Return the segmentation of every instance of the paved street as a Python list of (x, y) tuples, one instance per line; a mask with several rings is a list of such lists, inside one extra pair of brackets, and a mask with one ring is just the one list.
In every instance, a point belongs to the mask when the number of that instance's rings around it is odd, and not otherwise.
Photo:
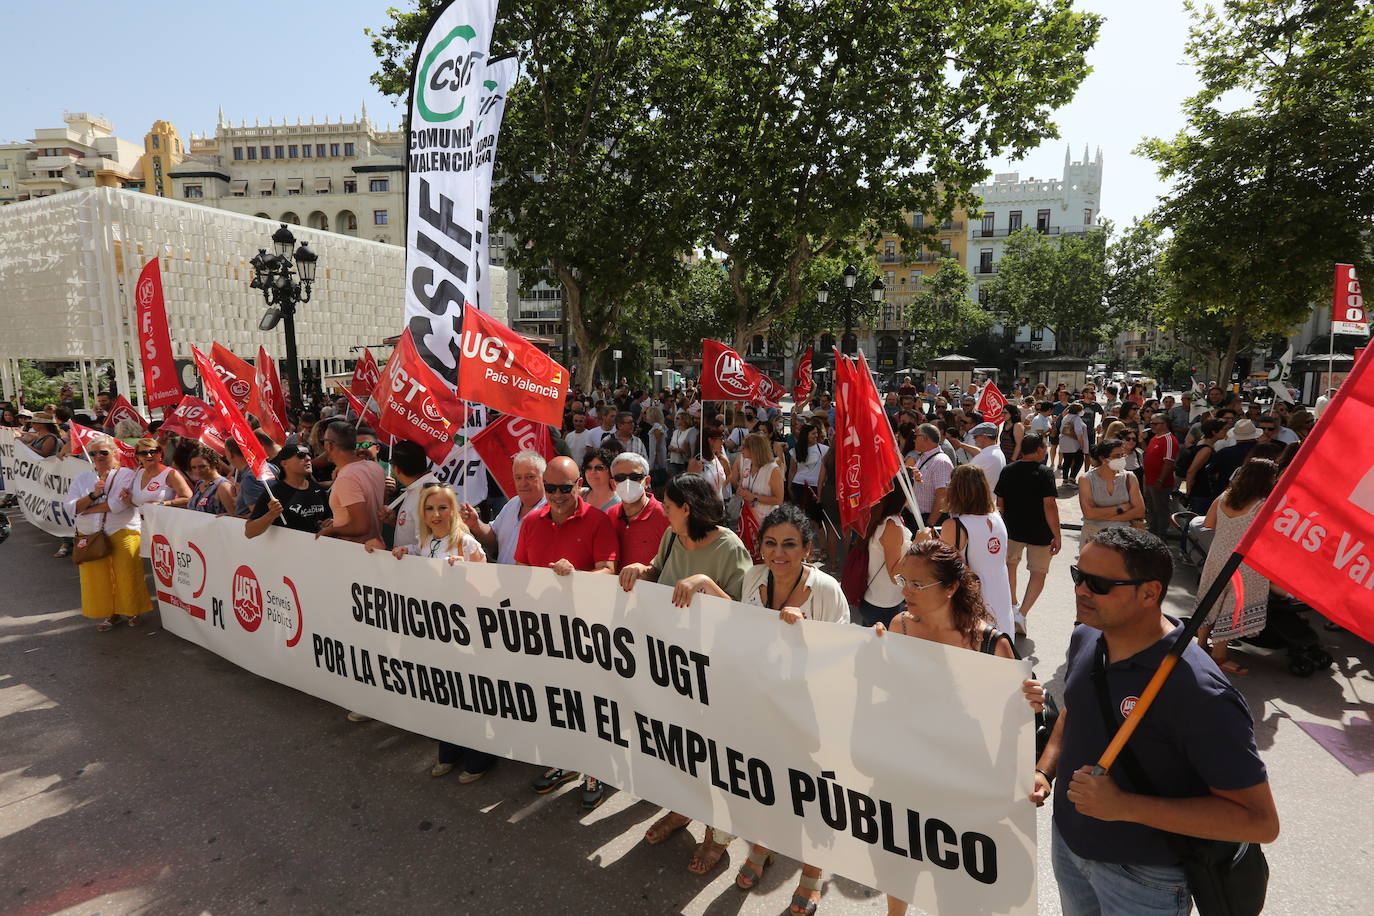
[[(0, 914), (469, 913), (783, 913), (797, 879), (796, 863), (776, 863), (753, 894), (737, 892), (732, 879), (747, 850), (737, 839), (725, 863), (705, 881), (684, 870), (701, 826), (655, 849), (638, 842), (658, 807), (620, 793), (586, 816), (568, 793), (537, 799), (526, 787), (536, 768), (508, 762), (471, 787), (428, 776), (434, 743), (378, 723), (349, 724), (340, 709), (249, 674), (160, 630), (156, 613), (144, 629), (98, 633), (78, 613), (77, 578), (71, 564), (51, 558), (53, 540), (19, 520), (0, 552)], [(1251, 705), (1283, 820), (1283, 835), (1268, 851), (1273, 872), (1269, 913), (1364, 913), (1374, 892), (1374, 667), (1374, 650), (1346, 635), (1319, 630), (1337, 665), (1305, 681), (1290, 675), (1280, 656), (1247, 658), (1252, 673), (1237, 680)], [(1023, 646), (1037, 656), (1039, 673), (1056, 689), (1073, 616), (1066, 544)], [(883, 914), (882, 897), (828, 873), (821, 914)], [(1047, 856), (1040, 865), (1041, 913), (1059, 912)], [(1196, 573), (1180, 570), (1169, 606), (1188, 605)], [(1076, 500), (1065, 490), (1064, 522), (1077, 521)], [(1048, 807), (1040, 819), (1042, 848), (1048, 829)]]

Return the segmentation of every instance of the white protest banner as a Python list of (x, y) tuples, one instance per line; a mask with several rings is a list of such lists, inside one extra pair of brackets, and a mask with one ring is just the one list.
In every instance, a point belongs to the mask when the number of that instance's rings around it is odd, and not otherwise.
[(410, 102), (407, 167), (407, 231), (405, 323), (423, 360), (451, 385), (456, 384), (461, 324), (465, 303), (476, 300), (476, 260), (486, 247), (478, 244), (475, 131), (487, 68), (488, 49), (497, 6), (496, 0), (453, 0), (439, 12), (421, 42), (416, 55)]
[(584, 573), (559, 578), (549, 570), (367, 554), (361, 546), (277, 528), (245, 540), (242, 521), (153, 506), (144, 512), (165, 628), (259, 675), (405, 729), (528, 762), (580, 770), (633, 794), (940, 913), (1033, 914), (1036, 900), (1034, 808), (1027, 802), (1034, 740), (1031, 714), (1019, 690), (1030, 665), (860, 627), (811, 621), (788, 626), (773, 612), (699, 595), (688, 610), (671, 606), (669, 586), (643, 582), (626, 594), (615, 577)]
[(77, 458), (42, 457), (20, 441), (13, 429), (0, 429), (0, 493), (17, 495), (25, 518), (33, 525), (50, 534), (61, 537), (72, 536), (75, 521), (66, 508), (67, 492), (74, 477), (92, 467), (86, 462)]

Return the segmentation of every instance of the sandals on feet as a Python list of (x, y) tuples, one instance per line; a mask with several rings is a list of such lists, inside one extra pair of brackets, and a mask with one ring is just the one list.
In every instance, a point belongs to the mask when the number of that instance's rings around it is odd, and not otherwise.
[(96, 626), (96, 630), (100, 632), (108, 632), (124, 621), (117, 615), (111, 615), (103, 620)]
[(644, 835), (644, 841), (649, 845), (659, 845), (667, 840), (678, 831), (686, 827), (692, 821), (688, 817), (673, 812), (669, 812), (658, 819)]
[(745, 863), (740, 866), (736, 878), (736, 884), (739, 889), (746, 891), (752, 890), (761, 880), (767, 866), (774, 858), (773, 852), (761, 851), (755, 846), (751, 851)]
[(71, 546), (64, 543), (59, 548), (53, 555), (56, 558), (67, 558), (71, 552)]
[(707, 837), (697, 847), (688, 865), (688, 870), (694, 874), (701, 876), (708, 874), (718, 865), (726, 850), (726, 845), (715, 842), (712, 838), (712, 831), (708, 830)]
[(1249, 670), (1233, 660), (1227, 659), (1228, 660), (1218, 662), (1218, 667), (1227, 674), (1240, 675), (1248, 674)]
[(142, 625), (142, 617), (138, 615), (131, 615), (126, 617), (127, 625), (131, 628), (136, 628)]
[(794, 893), (789, 908), (789, 913), (793, 916), (813, 916), (818, 907), (819, 899), (813, 900), (803, 895), (802, 891), (813, 891), (820, 892), (822, 888), (822, 881), (819, 876), (813, 877), (803, 874), (799, 880), (798, 891)]

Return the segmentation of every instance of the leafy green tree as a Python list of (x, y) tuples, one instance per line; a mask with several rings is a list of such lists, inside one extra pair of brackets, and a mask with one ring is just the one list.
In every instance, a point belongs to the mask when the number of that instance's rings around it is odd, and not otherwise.
[(1374, 8), (1362, 0), (1227, 0), (1215, 6), (1195, 7), (1187, 52), (1203, 87), (1183, 105), (1188, 125), (1172, 139), (1148, 139), (1139, 147), (1173, 186), (1156, 210), (1156, 220), (1172, 232), (1166, 264), (1175, 290), (1170, 318), (1180, 321), (1201, 312), (1215, 317), (1229, 332), (1217, 376), (1227, 380), (1247, 334), (1289, 334), (1329, 286), (1334, 261), (1353, 262), (1362, 270), (1369, 266), (1369, 228), (1374, 218), (1374, 121), (1369, 117), (1370, 87), (1374, 85)]
[(992, 314), (968, 296), (972, 278), (955, 258), (943, 258), (939, 263), (936, 273), (925, 280), (920, 292), (913, 296), (906, 310), (906, 320), (915, 337), (912, 353), (913, 365), (923, 365), (931, 358), (960, 350), (965, 343), (988, 330), (994, 322)]

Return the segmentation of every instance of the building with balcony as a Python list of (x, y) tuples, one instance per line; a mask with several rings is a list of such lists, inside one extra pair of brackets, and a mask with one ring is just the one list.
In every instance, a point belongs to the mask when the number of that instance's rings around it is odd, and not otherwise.
[(0, 144), (0, 203), (14, 203), (88, 187), (138, 187), (141, 181), (140, 163), (144, 152), (140, 146), (115, 136), (113, 124), (99, 116), (82, 112), (67, 112), (62, 127), (36, 129), (32, 138), (25, 143)]
[(170, 170), (173, 196), (177, 199), (247, 215), (394, 245), (404, 245), (404, 215), (405, 138), (402, 131), (381, 128), (370, 121), (365, 106), (355, 120), (283, 124), (230, 125), (220, 110), (214, 136), (191, 136), (188, 158)]

